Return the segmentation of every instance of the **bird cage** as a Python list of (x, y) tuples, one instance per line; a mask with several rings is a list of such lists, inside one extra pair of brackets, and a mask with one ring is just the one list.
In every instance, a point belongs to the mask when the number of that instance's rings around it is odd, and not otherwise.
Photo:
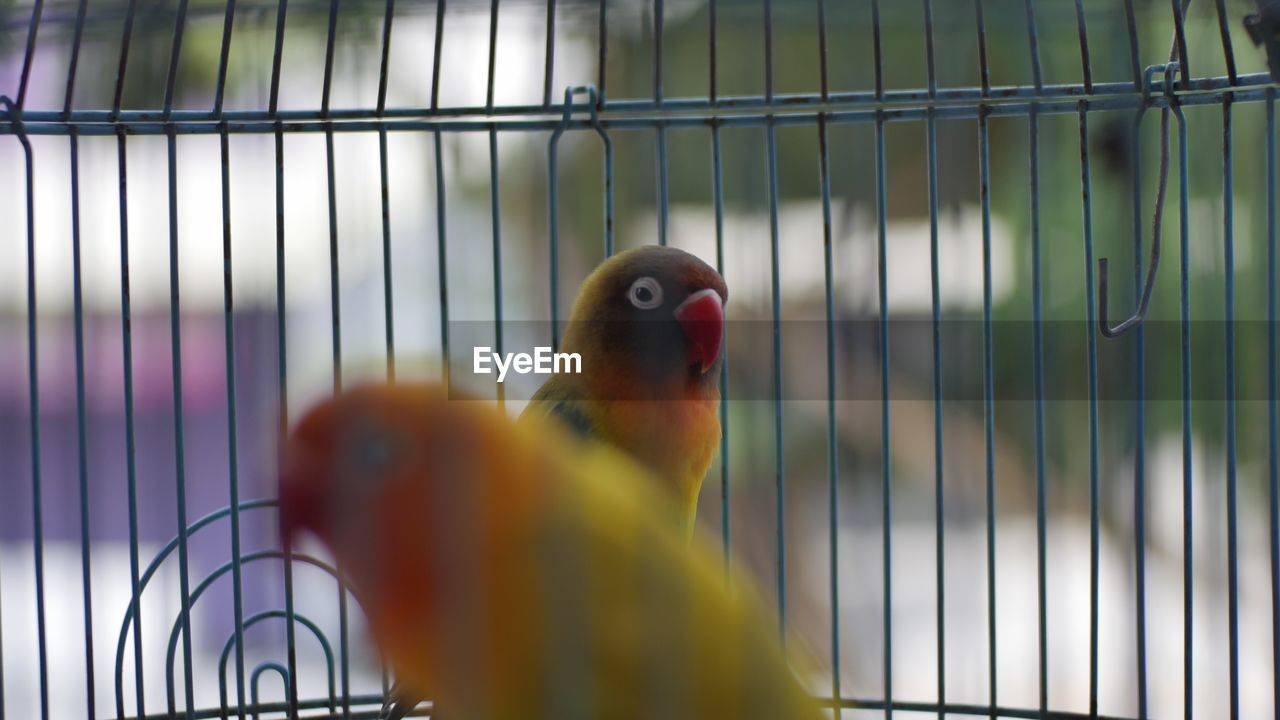
[(555, 345), (582, 277), (616, 250), (652, 243), (684, 247), (717, 267), (731, 288), (719, 456), (705, 485), (700, 525), (758, 577), (783, 629), (804, 639), (824, 670), (806, 683), (838, 717), (1265, 717), (1280, 711), (1275, 98), (1280, 77), (1280, 3), (1262, 1), (808, 0), (453, 0), (14, 0), (0, 5), (0, 457), (0, 717), (377, 717), (392, 679), (363, 640), (361, 610), (323, 553), (282, 550), (276, 530), (276, 441), (308, 403), (361, 382), (432, 379), (517, 409), (537, 385), (471, 373), (472, 349)]

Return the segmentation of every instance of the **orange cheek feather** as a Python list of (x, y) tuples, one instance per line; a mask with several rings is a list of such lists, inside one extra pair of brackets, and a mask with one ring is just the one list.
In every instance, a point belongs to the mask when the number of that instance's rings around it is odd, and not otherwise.
[[(680, 503), (695, 502), (703, 479), (720, 440), (719, 401), (718, 392), (708, 396), (700, 392), (679, 400), (637, 401), (613, 401), (593, 403), (592, 414), (598, 419), (599, 428), (609, 442), (623, 448), (636, 459), (657, 471), (661, 477), (671, 479), (677, 484), (672, 489)], [(601, 397), (612, 397), (606, 393)]]

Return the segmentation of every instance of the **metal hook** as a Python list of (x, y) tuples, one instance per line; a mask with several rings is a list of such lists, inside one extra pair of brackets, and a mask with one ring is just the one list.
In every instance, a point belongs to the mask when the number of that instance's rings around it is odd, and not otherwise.
[(605, 165), (605, 257), (612, 256), (614, 248), (613, 144), (599, 117), (599, 111), (604, 102), (593, 85), (567, 86), (564, 95), (563, 112), (561, 120), (552, 133), (548, 147), (548, 224), (549, 228), (552, 337), (552, 348), (559, 348), (559, 318), (557, 300), (559, 291), (558, 278), (558, 215), (556, 191), (557, 163), (557, 150), (560, 139), (572, 122), (574, 109), (573, 100), (576, 94), (587, 94), (588, 124), (601, 139), (604, 147)]
[[(1153, 231), (1151, 251), (1138, 307), (1134, 313), (1114, 327), (1110, 325), (1108, 307), (1108, 261), (1105, 257), (1098, 260), (1098, 323), (1099, 331), (1105, 338), (1115, 338), (1125, 333), (1144, 320), (1148, 310), (1159, 262), (1169, 155), (1167, 130), (1162, 135), (1160, 180), (1152, 223)], [(1157, 65), (1146, 68), (1143, 91), (1144, 101), (1134, 120), (1135, 142), (1142, 118), (1151, 102), (1150, 95), (1154, 73), (1163, 72), (1163, 92), (1170, 106), (1174, 106), (1177, 100), (1173, 92), (1175, 84), (1174, 77), (1180, 65), (1176, 61), (1162, 66)], [(1140, 231), (1134, 241), (1140, 246), (1142, 240)]]
[(598, 111), (603, 102), (599, 96), (596, 88), (592, 85), (566, 87), (564, 96), (563, 111), (561, 122), (556, 131), (557, 134), (562, 133), (572, 120), (572, 114), (574, 109), (573, 102), (574, 95), (583, 94), (587, 95), (587, 106), (589, 114), (589, 125), (604, 138), (604, 132), (599, 120)]
[(555, 148), (560, 137), (571, 121), (573, 109), (572, 101), (576, 94), (587, 94), (589, 119), (588, 124), (603, 143), (605, 169), (604, 167), (605, 201), (604, 215), (605, 223), (604, 254), (606, 258), (614, 255), (614, 164), (612, 140), (599, 118), (599, 111), (604, 105), (603, 95), (599, 94), (595, 85), (567, 86), (565, 93), (564, 110), (561, 122), (553, 134), (550, 146), (554, 163)]
[(23, 121), (21, 108), (7, 95), (0, 95), (0, 105), (8, 116), (9, 121), (13, 128), (13, 132), (25, 147), (27, 144), (27, 135), (25, 125)]
[(1135, 313), (1114, 327), (1110, 326), (1108, 318), (1108, 259), (1100, 258), (1098, 262), (1099, 282), (1099, 331), (1106, 338), (1117, 338), (1144, 320), (1147, 312), (1159, 258), (1159, 241), (1153, 241), (1150, 262), (1138, 308)]

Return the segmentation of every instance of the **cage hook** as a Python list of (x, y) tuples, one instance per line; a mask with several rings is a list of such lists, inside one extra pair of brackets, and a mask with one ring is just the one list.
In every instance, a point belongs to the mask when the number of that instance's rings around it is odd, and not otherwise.
[(557, 150), (560, 139), (571, 124), (574, 110), (573, 100), (576, 95), (583, 94), (587, 95), (588, 124), (601, 139), (605, 149), (606, 221), (606, 256), (613, 255), (613, 153), (611, 139), (599, 119), (599, 110), (602, 102), (596, 87), (589, 85), (569, 86), (565, 89), (561, 120), (552, 132), (548, 145), (548, 222), (550, 253), (550, 265), (552, 348), (559, 348), (559, 317), (556, 299), (559, 295), (558, 284), (558, 219), (556, 194), (557, 160)]
[(0, 105), (8, 116), (9, 120), (13, 127), (14, 134), (25, 144), (27, 136), (25, 125), (22, 116), (22, 111), (11, 98), (6, 95), (0, 95)]
[[(1169, 155), (1167, 131), (1161, 131), (1160, 179), (1152, 222), (1153, 227), (1152, 244), (1146, 273), (1137, 309), (1133, 314), (1115, 326), (1110, 325), (1108, 306), (1108, 258), (1098, 258), (1098, 330), (1105, 338), (1117, 338), (1142, 322), (1147, 314), (1159, 263)], [(1156, 71), (1163, 74), (1162, 91), (1170, 107), (1178, 104), (1174, 92), (1179, 63), (1171, 62), (1164, 65), (1149, 66), (1144, 72), (1143, 103), (1134, 119), (1135, 148), (1141, 120), (1151, 103), (1151, 91)], [(1134, 239), (1140, 248), (1142, 240), (1140, 232)]]
[(563, 113), (561, 122), (556, 132), (561, 132), (571, 121), (574, 108), (573, 100), (576, 95), (583, 94), (587, 95), (587, 106), (589, 113), (589, 125), (599, 133), (603, 131), (599, 121), (598, 112), (601, 101), (597, 89), (592, 85), (584, 85), (580, 86), (569, 86), (565, 88), (563, 107)]
[(1245, 16), (1243, 23), (1248, 35), (1255, 45), (1265, 45), (1272, 81), (1280, 82), (1280, 0), (1257, 0), (1258, 13)]
[(572, 117), (574, 109), (573, 98), (579, 94), (587, 94), (587, 106), (589, 114), (588, 124), (603, 141), (607, 150), (611, 150), (612, 145), (611, 140), (600, 121), (598, 113), (600, 102), (596, 88), (591, 85), (566, 87), (563, 104), (563, 112), (561, 120), (554, 130), (550, 139), (549, 146), (553, 162), (558, 141), (572, 121)]

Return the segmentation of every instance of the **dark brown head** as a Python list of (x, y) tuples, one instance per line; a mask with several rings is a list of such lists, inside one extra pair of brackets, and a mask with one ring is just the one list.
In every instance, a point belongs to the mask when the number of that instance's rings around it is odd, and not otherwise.
[(587, 278), (574, 304), (569, 327), (565, 333), (564, 351), (582, 354), (584, 375), (607, 371), (634, 380), (635, 390), (717, 386), (724, 333), (724, 306), (728, 298), (724, 279), (711, 267), (694, 255), (672, 247), (647, 246), (623, 252), (604, 262)]

